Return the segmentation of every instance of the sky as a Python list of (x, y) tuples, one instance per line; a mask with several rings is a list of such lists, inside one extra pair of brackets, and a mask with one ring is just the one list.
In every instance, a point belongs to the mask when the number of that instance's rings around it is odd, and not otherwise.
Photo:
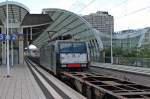
[[(59, 8), (68, 10), (78, 14), (85, 15), (87, 15), (91, 13), (95, 13), (97, 11), (108, 11), (109, 14), (113, 16), (114, 16), (114, 29), (115, 31), (119, 31), (129, 29), (137, 29), (141, 28), (150, 27), (150, 0), (8, 0), (10, 1), (14, 1), (19, 2), (25, 5), (30, 9), (30, 13), (41, 13), (43, 8)], [(7, 0), (5, 0), (0, 0), (0, 2), (3, 2)]]

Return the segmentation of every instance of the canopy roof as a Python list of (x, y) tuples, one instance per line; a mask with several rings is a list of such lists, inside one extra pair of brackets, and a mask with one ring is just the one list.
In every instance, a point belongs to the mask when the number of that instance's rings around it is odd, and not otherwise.
[(52, 20), (49, 16), (50, 15), (44, 14), (27, 14), (23, 20), (22, 25), (24, 27), (33, 27), (40, 26), (44, 25), (49, 24), (53, 21)]
[[(28, 8), (22, 4), (17, 2), (7, 1), (9, 2), (7, 2), (0, 3), (0, 26), (6, 26), (6, 17), (7, 19), (6, 12), (6, 7), (7, 3), (8, 3), (8, 11), (9, 23), (18, 23), (16, 24), (12, 24), (18, 26), (17, 28), (23, 27), (24, 41), (25, 42), (26, 37), (28, 42), (29, 41), (28, 38), (30, 34), (31, 38), (30, 37), (31, 42), (39, 48), (43, 45), (51, 41), (51, 40), (55, 40), (60, 37), (68, 39), (83, 41), (86, 41), (88, 44), (90, 48), (91, 55), (89, 56), (94, 57), (91, 59), (99, 59), (100, 57), (100, 51), (103, 50), (103, 46), (100, 35), (99, 31), (96, 30), (92, 28), (92, 26), (84, 19), (81, 16), (69, 11), (61, 9), (57, 9), (53, 8), (43, 9), (43, 10), (42, 14), (30, 14)], [(33, 36), (33, 39), (31, 39), (32, 38)]]
[(14, 23), (19, 23), (23, 21), (21, 20), (23, 20), (25, 15), (28, 13), (29, 13), (29, 9), (24, 5), (20, 3), (16, 2), (12, 1), (14, 2), (11, 1), (8, 1), (8, 2), (4, 2), (0, 3), (0, 19), (3, 24), (7, 23), (6, 22), (6, 7), (7, 3), (8, 3), (8, 9), (9, 23), (10, 21)]
[(51, 40), (60, 36), (71, 35), (71, 38), (69, 39), (80, 40), (89, 41), (93, 39), (94, 41), (95, 39), (101, 49), (102, 48), (103, 48), (102, 42), (101, 41), (99, 36), (98, 38), (98, 31), (94, 30), (88, 22), (80, 16), (72, 12), (60, 9), (57, 9), (50, 8), (46, 9), (43, 9), (43, 14), (48, 14), (51, 18), (53, 21), (53, 23), (35, 40), (33, 44), (39, 47), (43, 44)]

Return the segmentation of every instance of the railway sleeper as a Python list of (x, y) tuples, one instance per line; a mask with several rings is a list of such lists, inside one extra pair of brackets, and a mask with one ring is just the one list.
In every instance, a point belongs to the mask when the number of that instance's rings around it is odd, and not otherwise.
[(70, 82), (69, 86), (75, 87), (76, 90), (85, 96), (89, 99), (132, 99), (149, 99), (150, 97), (150, 87), (144, 86), (145, 85), (140, 85), (127, 81), (120, 80), (112, 77), (107, 77), (107, 76), (92, 74), (91, 73), (79, 72), (73, 73), (69, 72), (64, 72), (63, 75), (64, 77), (65, 75), (68, 81), (66, 82)]

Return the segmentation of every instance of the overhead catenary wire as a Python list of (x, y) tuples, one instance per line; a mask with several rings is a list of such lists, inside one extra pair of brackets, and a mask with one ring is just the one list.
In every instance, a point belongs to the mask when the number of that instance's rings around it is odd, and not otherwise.
[(137, 10), (135, 10), (124, 15), (117, 18), (115, 19), (121, 19), (128, 16), (132, 15), (145, 10), (149, 8), (150, 8), (150, 4), (149, 6), (141, 8)]
[[(89, 0), (91, 1), (87, 4), (81, 4), (83, 5), (79, 4), (78, 4), (79, 5), (75, 8), (72, 7), (78, 5), (76, 4), (81, 2), (78, 1), (80, 0), (76, 0), (76, 2), (72, 4), (70, 8), (68, 9), (74, 9), (72, 10), (80, 8), (79, 11), (75, 12), (78, 13), (82, 11), (93, 3), (95, 3), (93, 2), (97, 0)], [(81, 6), (82, 6), (82, 7), (81, 8)]]
[[(150, 6), (146, 6), (148, 7), (141, 8), (137, 10), (135, 10), (126, 14), (122, 16), (119, 16), (117, 19), (116, 17), (117, 21), (119, 19), (121, 19), (130, 15), (140, 12), (149, 8), (150, 8)], [(113, 7), (109, 10), (107, 11), (111, 11), (119, 6), (123, 5), (124, 4), (130, 0), (126, 0), (122, 1), (121, 3), (119, 3), (114, 7)], [(95, 3), (93, 2), (97, 0), (93, 0), (91, 1), (85, 6), (76, 13), (78, 13), (82, 11), (93, 3)]]
[(120, 6), (128, 2), (128, 0), (123, 0), (123, 1), (114, 5), (114, 7), (112, 7), (107, 11), (111, 11)]
[(89, 6), (97, 0), (91, 0), (88, 4), (78, 11), (78, 13), (82, 11)]
[(68, 8), (71, 9), (75, 6), (76, 6), (76, 4), (80, 1), (78, 0), (77, 0)]
[[(91, 0), (88, 4), (83, 7), (79, 6), (78, 6), (75, 8), (81, 7), (81, 8), (77, 13), (81, 12), (82, 11), (89, 6), (97, 0)], [(116, 8), (126, 3), (127, 1), (128, 3), (128, 0), (124, 0), (121, 2), (116, 4), (115, 7), (110, 8), (108, 11), (111, 11)], [(72, 6), (76, 5), (75, 4), (74, 2), (69, 9), (74, 8)], [(75, 1), (78, 2), (78, 1), (79, 0)]]

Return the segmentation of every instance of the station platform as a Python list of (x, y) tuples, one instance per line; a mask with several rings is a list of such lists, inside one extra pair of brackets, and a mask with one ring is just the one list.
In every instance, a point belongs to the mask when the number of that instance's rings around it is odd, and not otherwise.
[(92, 62), (90, 68), (93, 72), (97, 72), (97, 73), (109, 76), (111, 76), (121, 79), (137, 83), (138, 84), (140, 84), (150, 86), (150, 68), (137, 67), (133, 66), (119, 65), (107, 63), (104, 63)]
[(139, 67), (131, 66), (123, 65), (119, 65), (107, 63), (98, 63), (94, 62), (93, 61), (92, 66), (95, 66), (103, 68), (112, 69), (116, 70), (129, 72), (139, 74), (150, 76), (150, 68)]
[[(78, 93), (68, 86), (56, 78), (52, 75), (48, 73), (43, 70), (41, 70), (43, 74), (42, 76), (37, 70), (25, 63), (26, 64), (15, 65), (12, 67), (11, 68), (10, 72), (10, 76), (8, 79), (6, 76), (7, 71), (6, 65), (0, 65), (0, 99), (86, 99), (85, 97)], [(37, 69), (40, 70), (40, 68)], [(43, 75), (45, 74), (46, 76)]]
[(29, 69), (26, 64), (23, 64), (19, 65), (15, 65), (12, 67), (11, 68), (10, 72), (10, 76), (8, 79), (6, 76), (7, 70), (6, 72), (7, 68), (6, 70), (6, 65), (4, 66), (5, 65), (0, 65), (0, 99), (46, 99), (46, 98), (42, 91), (38, 85), (36, 81), (33, 76), (29, 70)]

